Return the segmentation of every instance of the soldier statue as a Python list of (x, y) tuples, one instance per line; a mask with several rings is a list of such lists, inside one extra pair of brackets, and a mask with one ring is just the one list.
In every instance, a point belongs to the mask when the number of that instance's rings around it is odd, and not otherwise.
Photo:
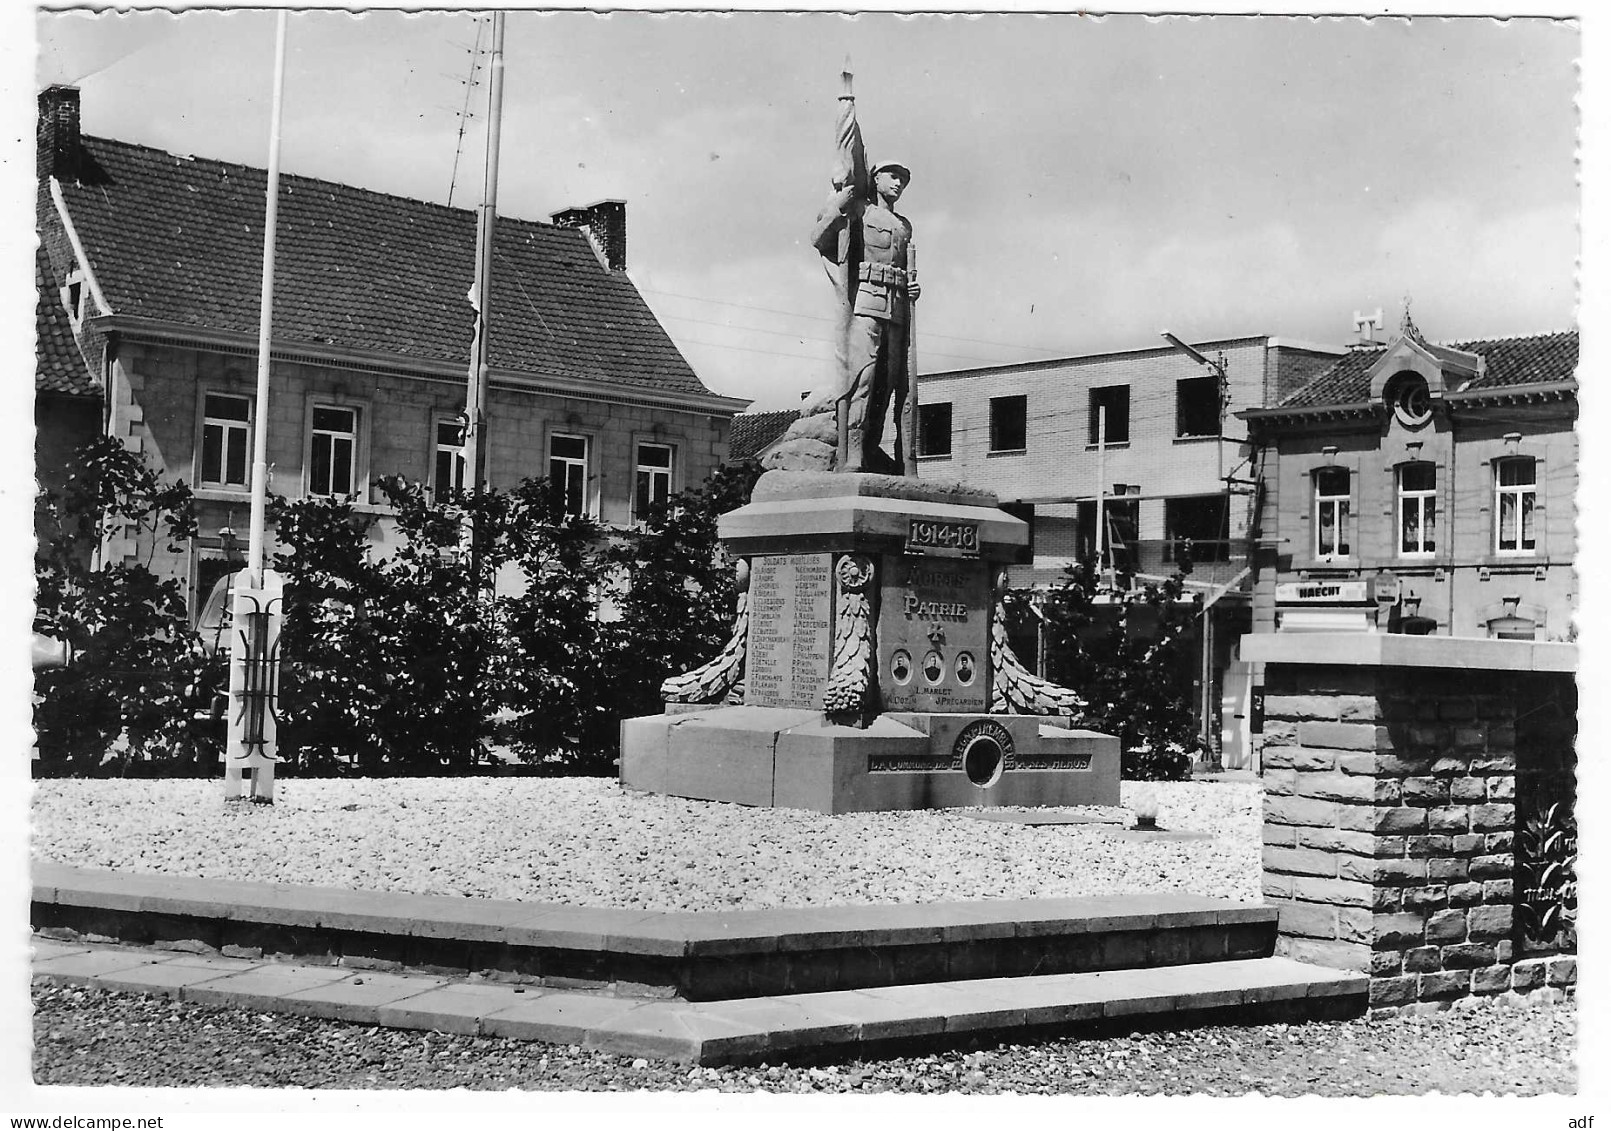
[[(840, 345), (841, 399), (843, 403), (842, 471), (904, 471), (904, 451), (914, 440), (904, 427), (909, 391), (910, 303), (920, 295), (911, 257), (912, 225), (894, 209), (911, 178), (908, 168), (899, 162), (885, 161), (873, 166), (865, 180), (855, 176), (832, 193), (812, 232), (812, 243), (844, 284), (841, 295), (843, 336)], [(893, 403), (897, 429), (894, 466), (888, 466), (881, 445), (885, 416)]]
[[(848, 64), (840, 94), (832, 191), (812, 231), (812, 243), (822, 257), (835, 288), (838, 310), (835, 381), (809, 397), (798, 418), (762, 462), (765, 468), (890, 473), (915, 477), (915, 367), (913, 359), (913, 301), (919, 296), (911, 223), (894, 209), (911, 178), (909, 167), (895, 160), (869, 166), (856, 114)], [(885, 419), (893, 404), (895, 427), (893, 458), (883, 450)]]

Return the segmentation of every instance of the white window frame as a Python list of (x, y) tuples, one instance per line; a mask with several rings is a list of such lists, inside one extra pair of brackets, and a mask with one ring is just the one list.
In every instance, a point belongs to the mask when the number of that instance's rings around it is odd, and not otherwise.
[[(1311, 490), (1313, 531), (1312, 544), (1314, 559), (1320, 562), (1346, 561), (1354, 558), (1352, 532), (1355, 538), (1358, 532), (1351, 529), (1354, 517), (1352, 501), (1355, 473), (1352, 468), (1332, 465), (1314, 468), (1311, 473)], [(1341, 493), (1322, 494), (1322, 478), (1328, 475), (1341, 475), (1346, 477), (1346, 489)], [(1333, 543), (1330, 551), (1325, 550), (1320, 541), (1325, 527), (1322, 518), (1328, 509), (1332, 512)], [(1339, 551), (1338, 546), (1346, 547)]]
[[(366, 479), (364, 460), (363, 430), (365, 426), (366, 407), (358, 404), (316, 399), (309, 402), (307, 422), (304, 473), (304, 493), (310, 497), (340, 498), (353, 497), (363, 501)], [(314, 480), (314, 453), (322, 437), (329, 439), (332, 443), (344, 437), (350, 440), (349, 477), (346, 491), (316, 490)], [(350, 432), (341, 432), (316, 426), (319, 411), (343, 412), (352, 414), (352, 428)], [(331, 464), (333, 469), (335, 447), (331, 447)]]
[[(551, 488), (563, 491), (566, 498), (565, 513), (582, 517), (594, 517), (590, 470), (594, 449), (592, 437), (584, 433), (561, 430), (556, 430), (549, 433), (547, 441), (548, 477)], [(583, 446), (583, 453), (581, 457), (555, 455), (556, 440), (579, 440)], [(569, 503), (572, 476), (579, 478), (581, 504), (579, 509), (573, 511)], [(565, 486), (555, 487), (555, 462), (565, 465)]]
[[(1493, 461), (1494, 501), (1494, 551), (1496, 555), (1508, 557), (1530, 557), (1539, 554), (1538, 519), (1538, 459), (1531, 456), (1508, 456)], [(1513, 503), (1515, 519), (1514, 545), (1506, 548), (1504, 534), (1504, 512), (1507, 499)], [(1502, 482), (1506, 468), (1525, 466), (1531, 470), (1531, 478), (1525, 483), (1506, 484)], [(1532, 541), (1530, 545), (1523, 545), (1523, 535), (1531, 519)]]
[[(1397, 557), (1409, 559), (1428, 559), (1435, 556), (1437, 536), (1437, 465), (1430, 461), (1414, 461), (1398, 465), (1395, 471), (1396, 505), (1395, 542)], [(1430, 486), (1410, 488), (1406, 484), (1406, 471), (1424, 469), (1431, 471), (1432, 478)], [(1407, 520), (1412, 514), (1417, 518), (1417, 536), (1413, 547), (1406, 546)]]
[[(255, 407), (252, 397), (237, 393), (204, 389), (201, 393), (200, 404), (201, 426), (195, 454), (195, 481), (199, 489), (233, 491), (250, 491), (250, 485)], [(219, 478), (207, 478), (205, 456), (208, 433), (213, 428), (220, 429)], [(209, 398), (225, 398), (243, 403), (246, 411), (245, 419), (230, 417), (214, 417), (208, 410)], [(242, 477), (238, 483), (228, 478), (230, 436), (236, 433), (242, 452)]]
[[(650, 486), (649, 505), (664, 501), (672, 495), (676, 463), (676, 447), (661, 440), (634, 440), (634, 470), (631, 499), (632, 521), (638, 523), (645, 521), (647, 513), (640, 513), (640, 484), (647, 476)], [(645, 449), (652, 448), (664, 451), (666, 459), (664, 466), (645, 464), (643, 457)], [(657, 496), (653, 486), (657, 480), (661, 485)]]
[[(432, 497), (441, 502), (452, 493), (462, 491), (468, 476), (465, 449), (465, 437), (466, 425), (463, 417), (456, 415), (439, 415), (432, 420), (431, 477)], [(452, 464), (454, 481), (445, 492), (441, 480), (441, 462), (443, 454), (449, 454)], [(441, 432), (444, 427), (457, 428), (459, 438), (457, 443), (444, 443)]]

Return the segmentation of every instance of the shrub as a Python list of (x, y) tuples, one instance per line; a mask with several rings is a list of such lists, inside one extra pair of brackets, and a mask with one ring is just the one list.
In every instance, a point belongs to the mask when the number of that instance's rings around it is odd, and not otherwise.
[[(1193, 751), (1199, 749), (1194, 698), (1197, 661), (1194, 605), (1180, 601), (1185, 588), (1181, 574), (1101, 599), (1100, 576), (1092, 562), (1069, 566), (1061, 583), (1046, 595), (1043, 605), (1047, 677), (1080, 693), (1087, 701), (1086, 725), (1119, 736), (1122, 752), (1121, 776), (1133, 780), (1180, 780), (1189, 776)], [(1021, 621), (1028, 616), (1028, 595), (1020, 592), (1009, 599), (1010, 614)]]
[[(597, 668), (596, 599), (603, 571), (596, 523), (563, 516), (543, 482), (528, 480), (511, 492), (483, 491), (436, 502), (418, 485), (391, 478), (377, 484), (396, 515), (395, 547), (387, 557), (375, 555), (368, 536), (372, 520), (341, 500), (308, 499), (277, 508), (281, 552), (274, 561), (286, 578), (290, 596), (281, 649), (287, 661), (281, 700), (281, 753), (310, 771), (329, 772), (348, 762), (359, 773), (432, 774), (466, 772), (485, 760), (490, 742), (507, 746), (524, 760), (537, 761), (581, 752), (594, 714), (589, 691), (603, 682)], [(514, 591), (494, 598), (491, 581), (501, 573)], [(466, 552), (466, 531), (473, 516), (476, 534), (475, 553)]]
[(603, 528), (589, 518), (565, 515), (561, 502), (544, 481), (528, 480), (506, 495), (487, 495), (492, 512), (484, 529), (489, 551), (483, 561), (493, 568), (516, 571), (523, 585), (519, 592), (494, 599), (484, 596), (488, 677), (482, 707), (492, 724), (493, 738), (526, 762), (556, 773), (608, 773), (614, 758), (614, 720), (607, 716), (612, 674), (602, 660), (608, 628), (599, 619), (600, 604), (610, 588)]
[(661, 711), (660, 685), (667, 677), (695, 668), (717, 654), (732, 632), (735, 596), (733, 564), (722, 551), (716, 532), (718, 516), (747, 502), (760, 471), (754, 463), (720, 467), (703, 488), (676, 495), (648, 515), (642, 529), (620, 540), (609, 555), (621, 588), (618, 603), (621, 614), (606, 636), (613, 691), (612, 717), (622, 719)]
[[(545, 482), (529, 479), (510, 491), (483, 490), (435, 500), (417, 484), (393, 478), (377, 484), (396, 517), (387, 553), (377, 553), (373, 515), (342, 499), (270, 500), (279, 551), (271, 564), (286, 578), (287, 594), (280, 646), (279, 746), (286, 773), (440, 774), (475, 771), (498, 746), (539, 772), (608, 773), (617, 754), (619, 718), (659, 710), (658, 686), (666, 676), (696, 666), (720, 648), (732, 624), (732, 576), (714, 535), (717, 515), (745, 501), (758, 472), (748, 467), (721, 470), (702, 488), (673, 497), (636, 531), (608, 533), (591, 519), (568, 516)], [(95, 562), (106, 535), (132, 527), (147, 547), (179, 550), (195, 533), (193, 499), (183, 482), (165, 486), (141, 456), (104, 437), (77, 452), (74, 472), (62, 490), (39, 498), (36, 631), (72, 643), (75, 663), (37, 678), (40, 773), (217, 773), (217, 732), (202, 740), (191, 718), (225, 683), (228, 656), (205, 657), (189, 626), (182, 582), (153, 574), (147, 562)], [(465, 539), (473, 518), (473, 553)]]
[(188, 728), (192, 707), (207, 698), (221, 673), (193, 649), (181, 583), (157, 576), (146, 561), (103, 561), (100, 552), (108, 537), (133, 531), (147, 536), (151, 554), (159, 544), (177, 551), (195, 532), (193, 498), (185, 483), (163, 484), (143, 457), (110, 438), (100, 437), (75, 452), (72, 473), (60, 490), (42, 493), (36, 502), (37, 551), (34, 632), (69, 642), (75, 653), (71, 667), (36, 673), (34, 722), (40, 756), (37, 771), (45, 776), (122, 773), (138, 762), (153, 760), (169, 772), (211, 772), (210, 752), (197, 747)]
[(1577, 826), (1572, 806), (1562, 800), (1547, 804), (1541, 803), (1523, 818), (1516, 844), (1520, 917), (1525, 940), (1535, 948), (1575, 951), (1577, 898)]
[[(668, 675), (698, 665), (721, 646), (730, 627), (733, 597), (730, 569), (718, 559), (715, 518), (747, 497), (755, 472), (722, 470), (703, 488), (674, 497), (650, 515), (640, 531), (609, 534), (592, 519), (569, 516), (544, 480), (526, 480), (511, 491), (484, 490), (435, 501), (419, 486), (394, 478), (378, 485), (396, 515), (395, 548), (386, 558), (372, 552), (368, 518), (343, 501), (310, 499), (276, 508), (281, 553), (275, 563), (288, 580), (287, 613), (282, 641), (281, 753), (304, 771), (417, 774), (471, 772), (497, 747), (542, 773), (609, 773), (617, 755), (620, 718), (659, 710), (658, 684)], [(476, 533), (473, 556), (464, 546), (471, 515)]]
[(359, 770), (377, 768), (393, 753), (385, 735), (384, 706), (394, 656), (381, 656), (373, 638), (379, 626), (373, 596), (386, 590), (367, 553), (367, 533), (372, 521), (343, 499), (308, 498), (289, 505), (277, 499), (271, 507), (280, 549), (272, 564), (287, 581), (279, 650), (283, 662), (277, 706), (279, 753), (295, 767), (311, 773), (329, 773), (342, 769), (346, 758)]

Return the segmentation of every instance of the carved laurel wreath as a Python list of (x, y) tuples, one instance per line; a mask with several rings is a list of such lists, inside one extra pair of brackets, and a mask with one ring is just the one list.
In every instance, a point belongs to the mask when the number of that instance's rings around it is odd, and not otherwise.
[[(1079, 717), (1087, 705), (1076, 692), (1047, 681), (1027, 670), (1011, 649), (1006, 632), (1006, 609), (999, 596), (993, 608), (991, 635), (992, 684), (989, 711), (994, 714), (1023, 714)], [(1005, 577), (997, 576), (996, 594), (1005, 592)]]
[(743, 701), (749, 617), (749, 591), (750, 567), (747, 559), (740, 559), (735, 570), (735, 581), (737, 592), (733, 632), (720, 653), (705, 665), (664, 681), (661, 686), (661, 695), (665, 702), (704, 704), (723, 702), (735, 704)]
[(839, 589), (832, 661), (829, 678), (824, 690), (824, 710), (828, 715), (859, 717), (865, 713), (872, 684), (873, 640), (870, 599), (868, 594), (874, 574), (873, 562), (868, 556), (850, 554), (842, 556), (835, 565)]

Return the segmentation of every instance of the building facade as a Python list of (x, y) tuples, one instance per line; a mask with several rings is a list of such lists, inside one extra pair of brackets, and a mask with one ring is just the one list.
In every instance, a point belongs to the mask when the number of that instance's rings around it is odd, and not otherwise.
[(1047, 584), (1072, 560), (1096, 556), (1099, 538), (1097, 510), (1104, 512), (1100, 540), (1103, 559), (1121, 572), (1167, 577), (1189, 557), (1193, 576), (1205, 584), (1225, 585), (1248, 567), (1244, 546), (1252, 496), (1249, 454), (1235, 411), (1270, 403), (1336, 361), (1341, 349), (1259, 336), (1199, 343), (1201, 361), (1169, 345), (1039, 362), (925, 374), (919, 382), (919, 474), (990, 487), (1005, 505), (1032, 520), (1034, 569), (1017, 571), (1015, 583)]
[[(40, 95), (39, 221), (45, 301), (58, 303), (101, 404), (100, 427), (195, 489), (201, 536), (176, 555), (157, 547), (154, 562), (203, 593), (229, 568), (248, 521), (266, 178), (264, 170), (80, 135), (77, 90), (57, 87)], [(371, 536), (384, 545), (391, 531), (377, 483), (399, 475), (439, 491), (462, 485), (466, 377), (475, 313), (470, 301), (476, 240), (476, 213), (294, 175), (280, 181), (268, 426), (269, 490), (288, 499), (344, 496), (380, 518)], [(626, 527), (656, 499), (701, 482), (725, 456), (731, 417), (747, 403), (711, 393), (687, 364), (626, 275), (625, 205), (609, 201), (556, 214), (550, 223), (498, 218), (490, 310), (490, 383), (485, 409), (486, 482), (495, 488), (547, 477), (570, 510)], [(104, 548), (113, 557), (150, 551), (127, 540)], [(54, 449), (41, 428), (41, 469)]]
[[(1074, 560), (1101, 560), (1119, 585), (1185, 573), (1187, 590), (1203, 612), (1194, 622), (1200, 661), (1194, 695), (1207, 762), (1235, 768), (1250, 757), (1239, 719), (1245, 712), (1241, 685), (1228, 686), (1223, 678), (1239, 636), (1249, 628), (1251, 573), (1248, 539), (1256, 500), (1251, 450), (1236, 411), (1277, 401), (1335, 363), (1344, 349), (1261, 335), (1188, 344), (1181, 343), (1031, 363), (925, 374), (919, 382), (919, 475), (958, 480), (994, 490), (1004, 507), (1031, 522), (1031, 562), (1009, 569), (1009, 585), (1030, 589), (1054, 587)], [(1021, 656), (1036, 656), (1038, 640), (1014, 641)]]
[[(1577, 458), (1576, 332), (1433, 345), (1411, 325), (1386, 347), (1355, 349), (1315, 381), (1274, 406), (1244, 412), (1260, 454), (1262, 492), (1254, 615), (1256, 631), (1356, 628), (1455, 636), (1567, 640), (1574, 634)], [(1375, 599), (1358, 588), (1385, 573)], [(1330, 596), (1323, 587), (1347, 587)]]
[[(1437, 345), (1428, 341), (1408, 318), (1389, 345), (1356, 347), (1311, 382), (1272, 406), (1243, 411), (1257, 454), (1261, 491), (1255, 538), (1252, 628), (1257, 632), (1356, 631), (1552, 641), (1575, 639), (1578, 337), (1575, 331)], [(1228, 678), (1245, 679), (1255, 692), (1263, 677), (1256, 665), (1237, 665)]]

